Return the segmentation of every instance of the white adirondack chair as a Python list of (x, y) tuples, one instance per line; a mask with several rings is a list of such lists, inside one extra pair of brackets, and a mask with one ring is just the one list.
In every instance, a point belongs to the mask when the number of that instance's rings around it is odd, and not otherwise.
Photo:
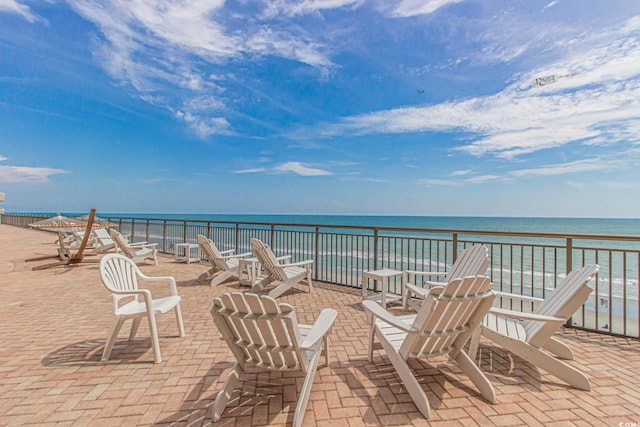
[(104, 228), (93, 228), (92, 232), (95, 244), (94, 251), (98, 253), (103, 253), (111, 251), (116, 249), (116, 245), (108, 230)]
[[(541, 369), (546, 371), (574, 387), (583, 390), (591, 390), (588, 378), (580, 371), (559, 359), (573, 360), (573, 353), (567, 345), (554, 338), (553, 335), (585, 302), (593, 290), (587, 284), (598, 274), (599, 266), (595, 264), (572, 270), (562, 281), (545, 299), (535, 298), (512, 294), (496, 292), (499, 297), (524, 300), (540, 304), (530, 313), (493, 307), (483, 321), (482, 327), (476, 332), (470, 343), (469, 356), (475, 359), (481, 335), (487, 338)], [(547, 354), (543, 349), (552, 353), (557, 357)]]
[[(177, 292), (176, 282), (173, 277), (148, 277), (141, 273), (139, 269), (131, 259), (121, 254), (107, 254), (100, 260), (100, 269), (102, 282), (106, 289), (112, 293), (114, 306), (114, 310), (108, 336), (101, 360), (106, 362), (110, 356), (113, 346), (124, 321), (132, 318), (132, 325), (129, 337), (130, 341), (134, 339), (143, 316), (148, 319), (155, 364), (161, 362), (161, 356), (155, 316), (158, 313), (165, 313), (172, 309), (175, 311), (180, 337), (185, 335), (180, 305), (181, 298)], [(155, 282), (168, 284), (170, 288), (169, 296), (154, 299), (150, 290), (138, 287), (139, 282), (150, 283)]]
[(464, 371), (486, 399), (493, 404), (496, 400), (494, 390), (489, 380), (462, 349), (476, 329), (480, 327), (483, 318), (490, 309), (494, 299), (490, 278), (482, 276), (471, 276), (454, 280), (443, 286), (434, 287), (427, 294), (417, 313), (406, 315), (394, 316), (374, 301), (367, 300), (363, 302), (370, 326), (368, 359), (372, 363), (375, 337), (377, 337), (398, 374), (405, 388), (424, 417), (430, 418), (430, 406), (426, 395), (408, 365), (407, 359), (446, 355)]
[(110, 229), (109, 232), (115, 242), (118, 249), (120, 251), (135, 262), (145, 262), (149, 259), (154, 261), (154, 265), (158, 265), (156, 243), (150, 244), (147, 243), (143, 244), (130, 244), (121, 233), (114, 229)]
[[(408, 305), (417, 310), (420, 305), (421, 301), (433, 286), (442, 286), (454, 279), (469, 276), (484, 275), (489, 265), (488, 250), (486, 246), (482, 245), (473, 245), (461, 252), (449, 270), (445, 272), (420, 271), (408, 270), (404, 271), (408, 276), (405, 291), (403, 305), (406, 309)], [(421, 282), (424, 287), (418, 286), (416, 280), (418, 276), (444, 277), (442, 281), (423, 280)], [(418, 298), (417, 304), (411, 299), (414, 297)]]
[[(311, 293), (313, 291), (312, 272), (312, 268), (313, 260), (308, 260), (291, 263), (281, 263), (282, 257), (277, 259), (270, 247), (258, 239), (252, 238), (252, 250), (255, 256), (270, 278), (278, 285), (267, 294), (275, 299), (283, 294), (292, 287), (306, 279), (308, 285)], [(270, 281), (264, 281), (253, 287), (256, 291)]]
[(298, 324), (293, 307), (288, 304), (279, 304), (270, 296), (236, 292), (225, 294), (215, 299), (211, 311), (216, 326), (236, 359), (235, 364), (217, 395), (213, 405), (211, 415), (214, 422), (220, 418), (240, 377), (250, 366), (277, 371), (301, 371), (305, 373), (305, 379), (299, 395), (294, 415), (293, 426), (301, 426), (324, 343), (326, 365), (329, 365), (328, 335), (338, 313), (332, 309), (323, 309), (313, 326)]
[(197, 239), (201, 250), (205, 255), (212, 267), (207, 274), (215, 274), (211, 281), (211, 286), (215, 286), (233, 277), (239, 278), (239, 260), (252, 256), (251, 252), (233, 255), (234, 250), (219, 251), (214, 242), (203, 235), (198, 235)]

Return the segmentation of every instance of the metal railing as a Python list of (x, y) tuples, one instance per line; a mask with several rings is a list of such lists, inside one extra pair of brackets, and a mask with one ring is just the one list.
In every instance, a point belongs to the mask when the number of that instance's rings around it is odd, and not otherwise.
[[(452, 264), (461, 250), (473, 244), (485, 244), (489, 250), (490, 262), (490, 274), (495, 290), (542, 297), (555, 288), (568, 271), (592, 263), (598, 263), (601, 268), (595, 280), (590, 284), (594, 291), (588, 301), (573, 317), (569, 326), (627, 337), (640, 338), (638, 286), (640, 279), (640, 236), (483, 231), (473, 230), (425, 229), (307, 224), (231, 222), (106, 217), (109, 221), (118, 224), (120, 231), (130, 236), (131, 241), (143, 240), (158, 244), (159, 251), (172, 254), (176, 243), (197, 243), (197, 234), (203, 234), (215, 241), (220, 250), (233, 249), (237, 252), (250, 252), (251, 238), (258, 238), (269, 244), (277, 255), (290, 254), (293, 261), (314, 259), (314, 280), (354, 287), (362, 286), (362, 271), (386, 267), (399, 270), (444, 271)], [(2, 223), (25, 227), (44, 216), (6, 213), (2, 218)], [(392, 292), (400, 293), (400, 279), (392, 283)]]

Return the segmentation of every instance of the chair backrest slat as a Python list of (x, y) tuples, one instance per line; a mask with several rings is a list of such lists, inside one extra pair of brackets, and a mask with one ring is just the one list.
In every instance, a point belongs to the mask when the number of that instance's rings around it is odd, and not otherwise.
[(462, 251), (452, 266), (450, 271), (447, 273), (445, 281), (449, 282), (454, 279), (476, 275), (484, 275), (489, 265), (488, 250), (486, 246), (482, 245), (474, 245)]
[(111, 229), (109, 232), (116, 243), (119, 249), (124, 252), (124, 254), (130, 258), (135, 258), (136, 256), (135, 252), (132, 247), (130, 247), (128, 243), (125, 239), (123, 235), (115, 229)]
[(110, 236), (108, 231), (104, 228), (95, 228), (94, 227), (93, 232), (100, 245), (104, 246), (111, 245), (115, 244), (115, 243), (112, 237)]
[(216, 269), (224, 271), (228, 270), (229, 268), (221, 253), (215, 244), (212, 240), (203, 235), (198, 235), (197, 237), (199, 246), (209, 261)]
[(138, 284), (137, 277), (139, 273), (138, 267), (128, 258), (121, 256), (115, 256), (115, 254), (106, 255), (101, 267), (102, 283), (112, 294), (116, 306), (119, 306), (120, 300), (125, 298), (138, 300), (138, 296), (116, 294), (112, 292), (122, 292), (138, 290)]
[(279, 263), (270, 247), (258, 239), (254, 238), (252, 240), (252, 251), (263, 267), (278, 281), (286, 281), (287, 279), (286, 273)]
[(212, 309), (212, 313), (217, 325), (222, 325), (221, 332), (224, 338), (241, 365), (253, 365), (275, 370), (306, 370), (308, 361), (301, 353), (299, 346), (301, 336), (292, 306), (285, 304), (279, 304), (272, 298), (268, 296), (234, 292), (215, 299)]
[(492, 288), (490, 278), (483, 276), (467, 276), (469, 277), (455, 279), (443, 287), (434, 287), (427, 295), (414, 320), (413, 327), (417, 332), (408, 334), (400, 349), (400, 353), (404, 358), (430, 356), (458, 352), (467, 341), (475, 326), (479, 325), (491, 306), (495, 297)]
[[(587, 265), (579, 269), (572, 270), (561, 282), (535, 309), (533, 313), (567, 319), (570, 317), (585, 303), (592, 291), (588, 284), (595, 276), (599, 270), (599, 265)], [(524, 321), (523, 325), (527, 334), (527, 341), (532, 345), (538, 347), (545, 344), (550, 336), (554, 334), (557, 330), (557, 325), (550, 324), (542, 322)]]

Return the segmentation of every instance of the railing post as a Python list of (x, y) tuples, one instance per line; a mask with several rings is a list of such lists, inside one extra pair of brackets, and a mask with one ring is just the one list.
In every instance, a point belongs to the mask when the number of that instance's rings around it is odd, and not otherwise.
[(270, 241), (269, 245), (275, 250), (276, 249), (274, 243), (275, 225), (271, 224), (270, 229)]
[(374, 248), (373, 253), (374, 251), (373, 258), (373, 269), (376, 270), (378, 269), (378, 260), (377, 256), (378, 252), (378, 229), (374, 227)]
[(163, 246), (163, 250), (166, 254), (167, 250), (167, 221), (165, 220), (163, 220)]
[(567, 238), (566, 241), (566, 266), (565, 273), (568, 274), (573, 268), (572, 256), (573, 246), (573, 239), (571, 238)]
[(133, 243), (135, 242), (135, 220), (136, 219), (132, 218), (131, 223), (131, 231), (130, 242)]
[(458, 239), (458, 233), (453, 233), (452, 236), (452, 245), (453, 245), (452, 250), (452, 254), (453, 260), (452, 258), (452, 263), (456, 261), (457, 257)]
[(240, 225), (241, 224), (237, 223), (235, 225), (235, 252), (236, 254), (240, 253), (239, 246), (239, 233)]
[[(566, 252), (565, 257), (566, 261), (565, 270), (565, 274), (569, 274), (572, 269), (573, 264), (572, 260), (573, 244), (573, 238), (566, 238)], [(566, 327), (571, 327), (573, 323), (571, 315), (567, 320), (565, 324)], [(596, 312), (596, 320), (597, 318), (597, 312), (598, 308), (597, 303), (595, 308)]]
[[(187, 243), (187, 222), (185, 219), (183, 222), (183, 242)], [(189, 256), (188, 253), (187, 256)]]
[(314, 271), (314, 280), (318, 280), (319, 274), (318, 275), (319, 265), (319, 228), (317, 225), (315, 228), (315, 245), (314, 262), (315, 268), (313, 269)]
[(148, 243), (150, 240), (149, 241), (150, 236), (149, 230), (150, 226), (150, 220), (148, 219), (146, 220), (145, 231), (145, 239)]

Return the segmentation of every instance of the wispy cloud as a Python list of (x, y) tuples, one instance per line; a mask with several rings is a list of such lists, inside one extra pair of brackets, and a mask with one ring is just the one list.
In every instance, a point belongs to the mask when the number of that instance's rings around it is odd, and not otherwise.
[(61, 169), (40, 167), (10, 166), (0, 166), (0, 182), (9, 183), (21, 183), (40, 184), (49, 181), (49, 177), (53, 175), (69, 173), (71, 172)]
[(0, 12), (16, 13), (20, 15), (29, 22), (33, 23), (37, 21), (41, 21), (45, 22), (44, 19), (32, 13), (31, 9), (26, 5), (15, 0), (0, 0)]
[(332, 175), (332, 173), (323, 169), (311, 167), (304, 163), (295, 161), (287, 162), (275, 166), (271, 168), (261, 167), (250, 168), (233, 171), (234, 174), (255, 174), (266, 173), (270, 174), (277, 173), (293, 173), (302, 176), (321, 176)]
[(407, 17), (430, 14), (447, 5), (464, 1), (462, 0), (402, 0), (397, 2), (392, 10), (391, 15), (394, 17)]
[(266, 171), (266, 169), (264, 168), (248, 168), (250, 169), (237, 170), (232, 172), (232, 173), (239, 174), (247, 174), (262, 173)]
[[(98, 27), (102, 37), (95, 39), (95, 55), (113, 78), (133, 86), (144, 100), (169, 109), (195, 133), (204, 138), (213, 135), (228, 135), (233, 133), (229, 120), (229, 105), (234, 103), (232, 95), (225, 93), (224, 82), (225, 65), (232, 61), (271, 56), (289, 59), (321, 69), (334, 66), (327, 53), (324, 45), (305, 33), (302, 27), (280, 25), (277, 16), (243, 15), (236, 12), (223, 0), (185, 0), (171, 1), (139, 0), (68, 0), (71, 7), (80, 15)], [(316, 10), (358, 5), (359, 1), (316, 1), (296, 3), (296, 13), (311, 13)], [(277, 2), (276, 9), (283, 11), (289, 2)], [(242, 22), (243, 31), (239, 31), (234, 27)]]
[(512, 171), (510, 174), (515, 177), (540, 176), (547, 176), (562, 175), (583, 172), (589, 172), (615, 169), (621, 166), (621, 162), (608, 159), (596, 158), (594, 159), (586, 159), (563, 163), (547, 165), (543, 165), (535, 168), (516, 170)]
[(318, 176), (331, 175), (331, 173), (322, 169), (312, 168), (300, 162), (286, 162), (275, 167), (274, 170), (282, 172), (291, 172), (298, 175), (305, 176)]
[[(640, 97), (640, 30), (640, 16), (629, 20), (623, 26), (606, 30), (596, 34), (583, 34), (572, 40), (571, 50), (564, 52), (565, 59), (531, 71), (495, 95), (452, 101), (430, 106), (397, 108), (347, 117), (338, 123), (325, 126), (318, 131), (325, 137), (387, 133), (410, 133), (431, 131), (452, 133), (465, 132), (470, 137), (456, 149), (478, 156), (489, 155), (506, 159), (575, 142), (590, 144), (605, 140), (610, 144), (621, 142), (637, 142), (639, 137), (630, 131), (637, 128), (638, 106), (637, 101)], [(533, 78), (551, 73), (562, 75), (572, 72), (577, 74), (547, 86), (534, 88), (531, 83)]]

